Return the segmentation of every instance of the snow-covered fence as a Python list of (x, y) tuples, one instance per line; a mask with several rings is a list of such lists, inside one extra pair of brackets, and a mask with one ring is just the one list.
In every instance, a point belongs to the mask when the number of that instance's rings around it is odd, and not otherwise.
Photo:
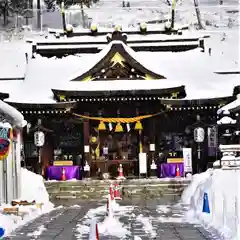
[(14, 108), (6, 103), (0, 100), (0, 138), (2, 146), (6, 148), (6, 153), (1, 151), (0, 170), (0, 205), (3, 203), (10, 203), (13, 199), (17, 199), (21, 195), (20, 190), (21, 184), (20, 180), (21, 160), (21, 129), (27, 124), (22, 114)]

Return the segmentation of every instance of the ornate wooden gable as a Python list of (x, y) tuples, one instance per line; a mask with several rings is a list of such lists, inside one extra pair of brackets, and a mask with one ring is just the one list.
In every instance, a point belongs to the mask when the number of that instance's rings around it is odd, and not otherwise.
[(141, 80), (139, 79), (148, 80), (161, 79), (165, 79), (165, 77), (153, 72), (142, 65), (126, 51), (126, 47), (124, 46), (124, 42), (117, 41), (113, 41), (111, 48), (107, 54), (94, 66), (88, 71), (74, 79), (71, 81), (84, 81), (107, 80), (129, 80), (127, 79), (136, 80)]

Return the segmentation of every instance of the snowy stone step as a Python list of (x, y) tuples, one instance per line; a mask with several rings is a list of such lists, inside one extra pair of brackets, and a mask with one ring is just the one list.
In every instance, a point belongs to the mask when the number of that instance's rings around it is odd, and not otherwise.
[[(70, 182), (46, 182), (45, 184), (48, 192), (51, 198), (64, 199), (104, 199), (108, 195), (110, 182), (106, 183), (106, 182), (99, 181), (99, 184), (97, 186), (96, 181), (84, 181), (78, 181)], [(178, 196), (183, 192), (184, 188), (188, 186), (189, 182), (185, 181), (163, 181), (159, 180), (158, 182), (156, 181), (152, 182), (152, 184), (148, 181), (141, 182), (135, 181), (126, 181), (122, 182), (119, 186), (119, 190), (121, 195), (124, 199), (135, 199), (142, 198), (146, 199), (164, 196), (167, 195), (174, 195)]]

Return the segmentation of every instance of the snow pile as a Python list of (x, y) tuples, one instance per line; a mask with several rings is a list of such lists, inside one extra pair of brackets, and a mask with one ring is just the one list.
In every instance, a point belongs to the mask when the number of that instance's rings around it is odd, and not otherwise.
[[(29, 202), (30, 202), (34, 200), (38, 203), (51, 204), (49, 201), (49, 196), (46, 189), (44, 184), (44, 180), (42, 176), (34, 173), (24, 168), (22, 168), (21, 171), (21, 179), (22, 183), (21, 190), (21, 195), (20, 200), (25, 200)], [(31, 184), (27, 185), (26, 183), (30, 182), (28, 181), (31, 180)]]
[(106, 217), (104, 221), (101, 223), (99, 223), (99, 233), (103, 235), (108, 235), (115, 236), (119, 238), (124, 238), (128, 235), (130, 235), (130, 232), (125, 228), (124, 228), (122, 223), (120, 223), (119, 219), (113, 216), (108, 216), (110, 217)]
[[(49, 201), (49, 197), (43, 182), (42, 176), (38, 175), (27, 170), (22, 168), (21, 171), (21, 197), (18, 201), (25, 201), (32, 202), (33, 200), (37, 203), (35, 205), (25, 206), (19, 206), (19, 216), (13, 215), (5, 215), (0, 213), (0, 227), (2, 227), (6, 230), (5, 234), (8, 235), (14, 230), (18, 227), (23, 225), (27, 222), (32, 220), (42, 214), (50, 212), (53, 208), (53, 204)], [(0, 212), (5, 208), (9, 208), (13, 206), (7, 204), (0, 206)], [(43, 229), (40, 230), (43, 231)]]
[(98, 230), (101, 235), (108, 235), (122, 239), (124, 239), (130, 235), (130, 233), (126, 228), (126, 226), (119, 221), (122, 216), (131, 215), (132, 212), (134, 208), (133, 206), (121, 206), (113, 200), (112, 204), (111, 202), (113, 211), (110, 215), (110, 216), (105, 217), (106, 213), (106, 205), (100, 206), (96, 208), (90, 209), (86, 215), (84, 216), (83, 221), (82, 223), (77, 224), (77, 231), (76, 238), (79, 239), (83, 239), (84, 235), (89, 235), (90, 233), (91, 225), (95, 220), (98, 224)]
[[(189, 206), (189, 211), (187, 212), (187, 216), (188, 220), (195, 222), (200, 221), (205, 227), (217, 230), (225, 239), (229, 239), (234, 240), (240, 239), (239, 225), (240, 211), (239, 184), (240, 170), (212, 170), (199, 174), (194, 175), (192, 182), (189, 186), (183, 193), (182, 198), (182, 203)], [(203, 197), (206, 192), (208, 196), (210, 210), (210, 214), (202, 212), (203, 208)]]
[(144, 231), (152, 238), (150, 239), (153, 239), (157, 237), (157, 234), (155, 229), (153, 229), (152, 220), (154, 220), (150, 217), (144, 217), (141, 213), (136, 219), (137, 221), (142, 223)]

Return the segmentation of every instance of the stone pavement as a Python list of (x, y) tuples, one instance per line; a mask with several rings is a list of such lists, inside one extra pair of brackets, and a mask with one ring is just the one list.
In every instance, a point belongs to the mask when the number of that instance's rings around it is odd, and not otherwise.
[[(219, 239), (199, 226), (195, 226), (187, 223), (182, 223), (180, 219), (184, 211), (184, 208), (178, 207), (171, 205), (168, 212), (161, 212), (156, 209), (161, 201), (135, 202), (130, 202), (122, 201), (120, 205), (134, 206), (133, 210), (127, 213), (121, 214), (117, 216), (126, 229), (130, 230), (131, 236), (126, 237), (127, 240), (134, 239), (134, 236), (138, 236), (143, 240), (155, 239), (156, 240), (206, 240)], [(76, 229), (78, 224), (82, 225), (86, 224), (86, 220), (89, 220), (93, 218), (92, 214), (87, 214), (88, 210), (105, 204), (103, 203), (92, 203), (87, 202), (78, 204), (82, 207), (72, 206), (66, 206), (55, 210), (48, 214), (42, 216), (19, 229), (10, 237), (4, 239), (19, 240), (30, 240), (34, 239), (45, 240), (88, 240), (88, 234), (79, 234)], [(153, 236), (150, 231), (144, 230), (145, 226), (142, 222), (137, 219), (139, 215), (150, 218), (153, 230), (157, 236)], [(95, 215), (99, 222), (103, 222), (106, 213), (103, 211)], [(112, 236), (104, 236), (100, 235), (100, 240), (116, 240), (120, 238)], [(163, 222), (158, 218), (168, 219), (168, 222)], [(43, 224), (45, 229), (46, 230), (41, 231)], [(34, 236), (34, 233), (40, 232)]]

